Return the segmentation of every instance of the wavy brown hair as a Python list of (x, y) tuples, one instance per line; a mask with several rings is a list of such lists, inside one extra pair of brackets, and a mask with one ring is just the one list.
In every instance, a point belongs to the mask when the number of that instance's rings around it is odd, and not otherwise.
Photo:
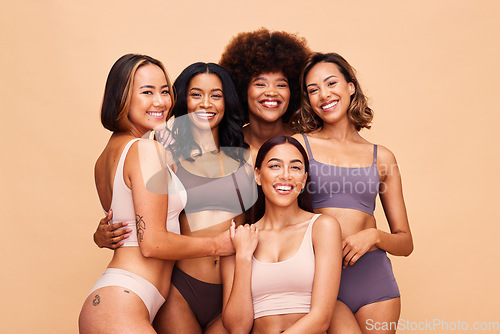
[(351, 98), (349, 107), (347, 113), (349, 119), (354, 125), (358, 132), (363, 128), (369, 128), (373, 118), (373, 111), (368, 105), (367, 99), (363, 92), (355, 74), (355, 70), (341, 55), (334, 53), (321, 53), (317, 52), (308, 57), (305, 65), (300, 77), (301, 99), (301, 108), (295, 112), (291, 119), (291, 123), (294, 131), (302, 133), (307, 133), (323, 128), (323, 120), (315, 113), (310, 104), (305, 80), (309, 72), (316, 64), (328, 62), (335, 63), (347, 82), (354, 83), (355, 91)]
[(248, 121), (248, 111), (247, 92), (251, 79), (263, 73), (282, 72), (288, 81), (290, 89), (290, 100), (288, 108), (283, 116), (283, 120), (287, 123), (292, 113), (300, 107), (300, 88), (299, 83), (300, 71), (310, 52), (305, 39), (293, 34), (282, 31), (270, 31), (264, 27), (256, 31), (240, 33), (234, 37), (226, 47), (220, 59), (219, 64), (227, 70), (231, 76), (234, 82), (245, 111), (245, 121)]

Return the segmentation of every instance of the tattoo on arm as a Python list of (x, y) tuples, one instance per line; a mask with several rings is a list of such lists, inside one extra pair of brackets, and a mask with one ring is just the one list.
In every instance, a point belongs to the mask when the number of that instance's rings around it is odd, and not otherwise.
[(143, 221), (143, 216), (137, 215), (136, 213), (136, 222), (137, 238), (139, 242), (142, 242), (144, 237), (144, 232), (146, 228), (146, 224), (144, 220)]
[(95, 295), (95, 296), (92, 302), (93, 304), (93, 306), (98, 306), (100, 302), (100, 297), (99, 295)]

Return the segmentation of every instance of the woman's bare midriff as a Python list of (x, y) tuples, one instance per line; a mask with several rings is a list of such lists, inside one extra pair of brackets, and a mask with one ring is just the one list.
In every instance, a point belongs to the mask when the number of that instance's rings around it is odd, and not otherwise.
[[(339, 208), (321, 208), (313, 210), (316, 211), (314, 212), (330, 215), (338, 220), (341, 228), (342, 234), (342, 239), (366, 229), (371, 228), (376, 228), (376, 222), (375, 217), (367, 213), (357, 210), (353, 209)], [(372, 246), (369, 251), (377, 249), (377, 246)]]
[(139, 247), (134, 246), (132, 247), (122, 247), (115, 250), (113, 257), (107, 268), (116, 268), (126, 270), (138, 275), (152, 283), (165, 298), (168, 296), (170, 285), (170, 280), (171, 274), (175, 261), (143, 257)]
[[(229, 229), (231, 225), (231, 220), (242, 221), (244, 215), (239, 215), (235, 217), (235, 213), (214, 210), (204, 211), (195, 213), (183, 214), (180, 217), (181, 231), (182, 235), (194, 237), (213, 237)], [(216, 284), (221, 284), (220, 264), (220, 260), (219, 256), (209, 256), (199, 258), (180, 260), (176, 261), (176, 266), (181, 270), (192, 277), (204, 282)]]
[(273, 334), (280, 333), (290, 327), (300, 319), (307, 314), (299, 314), (295, 313), (293, 314), (284, 314), (267, 316), (255, 319), (252, 331), (252, 334)]

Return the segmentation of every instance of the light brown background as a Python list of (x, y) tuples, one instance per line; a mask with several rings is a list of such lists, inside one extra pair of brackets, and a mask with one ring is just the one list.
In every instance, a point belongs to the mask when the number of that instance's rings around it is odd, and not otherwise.
[[(111, 251), (98, 249), (92, 242), (92, 234), (102, 214), (93, 183), (93, 165), (110, 134), (100, 126), (99, 109), (106, 77), (113, 62), (124, 53), (135, 52), (148, 54), (163, 61), (174, 79), (186, 65), (196, 61), (217, 61), (225, 45), (235, 33), (261, 27), (298, 33), (307, 39), (312, 50), (335, 51), (345, 56), (358, 71), (359, 77), (375, 111), (373, 129), (362, 133), (370, 140), (389, 147), (397, 156), (403, 175), (405, 196), (416, 249), (409, 258), (392, 258), (403, 301), (401, 318), (414, 322), (442, 319), (449, 322), (500, 321), (500, 275), (498, 237), (500, 230), (498, 215), (500, 182), (499, 125), (500, 117), (498, 101), (500, 71), (499, 22), (500, 1), (421, 0), (417, 1), (188, 1), (62, 1), (25, 1), (3, 2), (0, 17), (0, 68), (1, 136), (0, 199), (2, 240), (0, 244), (0, 333), (76, 333), (78, 313), (85, 297), (111, 256)], [(383, 212), (378, 204), (379, 225), (387, 228)]]

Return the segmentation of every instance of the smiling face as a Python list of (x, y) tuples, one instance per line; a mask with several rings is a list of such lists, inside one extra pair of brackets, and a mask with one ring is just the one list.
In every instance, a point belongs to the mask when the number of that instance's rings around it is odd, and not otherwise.
[(217, 128), (224, 116), (225, 108), (223, 88), (222, 82), (218, 76), (214, 74), (203, 73), (195, 76), (190, 81), (187, 91), (187, 109), (191, 120), (195, 127), (206, 130), (213, 130)]
[(298, 149), (290, 143), (285, 143), (273, 147), (265, 156), (259, 169), (255, 169), (255, 177), (258, 185), (262, 187), (266, 200), (280, 206), (287, 206), (297, 201), (298, 196), (305, 185), (307, 177), (306, 168), (304, 162), (304, 158)]
[(138, 68), (133, 79), (132, 91), (128, 113), (128, 117), (130, 124), (130, 131), (135, 135), (140, 137), (148, 131), (152, 130), (156, 127), (164, 124), (166, 119), (167, 114), (172, 105), (172, 101), (168, 84), (164, 73), (161, 68), (156, 65), (148, 64)]
[(336, 64), (328, 62), (320, 62), (312, 67), (306, 77), (306, 88), (310, 104), (316, 114), (326, 123), (334, 123), (342, 119), (347, 119), (347, 111), (350, 105), (351, 97), (355, 92), (355, 88), (352, 82), (347, 82)]
[(252, 79), (249, 84), (247, 93), (250, 118), (254, 117), (270, 123), (278, 121), (285, 113), (288, 107), (290, 99), (290, 91), (287, 78), (280, 72), (275, 72), (271, 73), (263, 73), (253, 78)]

